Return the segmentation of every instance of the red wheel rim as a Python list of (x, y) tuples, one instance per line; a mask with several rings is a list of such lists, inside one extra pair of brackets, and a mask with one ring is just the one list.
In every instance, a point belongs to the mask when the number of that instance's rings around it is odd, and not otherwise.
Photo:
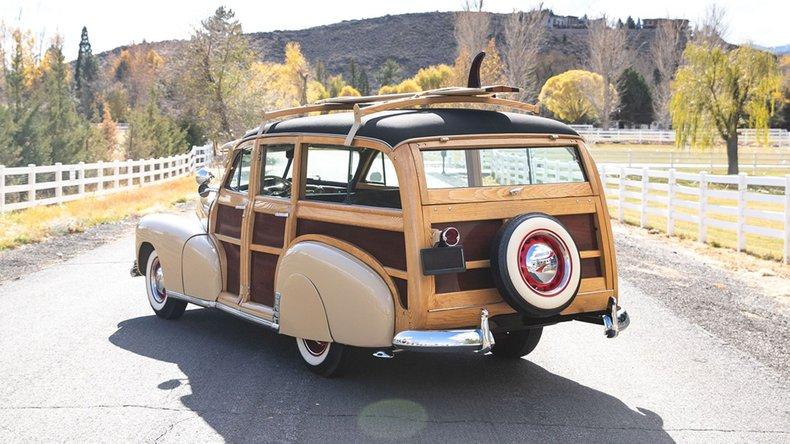
[[(567, 247), (561, 239), (553, 233), (547, 230), (536, 230), (526, 235), (519, 248), (518, 257), (518, 265), (521, 276), (525, 283), (539, 295), (546, 297), (551, 297), (563, 291), (567, 285), (572, 266), (568, 260), (568, 251)], [(556, 271), (553, 277), (549, 280), (542, 280), (528, 270), (527, 263), (527, 257), (531, 248), (542, 245), (550, 249), (556, 260)]]
[(303, 340), (305, 347), (310, 354), (317, 357), (325, 353), (329, 346), (329, 342), (307, 340)]

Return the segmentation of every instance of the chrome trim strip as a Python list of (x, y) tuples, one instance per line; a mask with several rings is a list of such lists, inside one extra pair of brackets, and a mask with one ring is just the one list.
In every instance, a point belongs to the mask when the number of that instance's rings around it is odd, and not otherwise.
[(180, 293), (169, 290), (167, 290), (167, 296), (177, 299), (185, 301), (192, 304), (208, 308), (213, 308), (217, 305), (215, 301), (210, 301), (197, 298)]
[(227, 305), (220, 303), (216, 303), (215, 307), (225, 312), (240, 318), (263, 326), (271, 329), (279, 333), (279, 324), (256, 316)]
[(484, 309), (481, 312), (481, 323), (480, 328), (472, 330), (425, 330), (403, 331), (393, 337), (393, 346), (400, 349), (414, 351), (442, 352), (473, 351), (484, 353), (490, 351), (494, 344), (494, 338), (489, 329), (488, 318), (488, 311)]

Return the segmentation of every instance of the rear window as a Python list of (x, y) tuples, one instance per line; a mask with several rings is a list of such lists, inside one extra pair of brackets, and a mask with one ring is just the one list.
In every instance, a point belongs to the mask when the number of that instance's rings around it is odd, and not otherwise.
[(585, 182), (586, 179), (576, 147), (540, 147), (518, 148), (509, 147), (505, 148), (434, 150), (422, 152), (427, 188), (454, 188), (561, 183)]

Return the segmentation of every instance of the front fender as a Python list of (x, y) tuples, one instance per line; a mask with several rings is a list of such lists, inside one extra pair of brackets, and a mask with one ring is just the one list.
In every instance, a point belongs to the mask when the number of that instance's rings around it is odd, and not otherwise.
[(389, 287), (380, 275), (361, 260), (338, 248), (316, 241), (304, 241), (291, 246), (282, 257), (277, 271), (276, 290), (280, 295), (279, 310), (279, 332), (287, 335), (314, 340), (331, 340), (344, 344), (363, 347), (391, 347), (394, 332), (395, 312), (393, 297)]
[(145, 244), (149, 244), (156, 250), (163, 268), (166, 288), (180, 293), (184, 293), (182, 273), (182, 252), (187, 240), (196, 235), (205, 235), (206, 231), (197, 217), (193, 214), (187, 216), (162, 213), (145, 216), (137, 223), (135, 241), (135, 252), (141, 272), (145, 272), (147, 257), (142, 257)]

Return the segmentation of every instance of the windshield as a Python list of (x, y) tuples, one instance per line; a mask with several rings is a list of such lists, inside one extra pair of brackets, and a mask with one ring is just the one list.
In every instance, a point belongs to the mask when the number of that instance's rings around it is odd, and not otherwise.
[(451, 188), (538, 184), (586, 182), (577, 147), (539, 147), (519, 148), (510, 147), (502, 148), (434, 150), (422, 152), (427, 188)]

